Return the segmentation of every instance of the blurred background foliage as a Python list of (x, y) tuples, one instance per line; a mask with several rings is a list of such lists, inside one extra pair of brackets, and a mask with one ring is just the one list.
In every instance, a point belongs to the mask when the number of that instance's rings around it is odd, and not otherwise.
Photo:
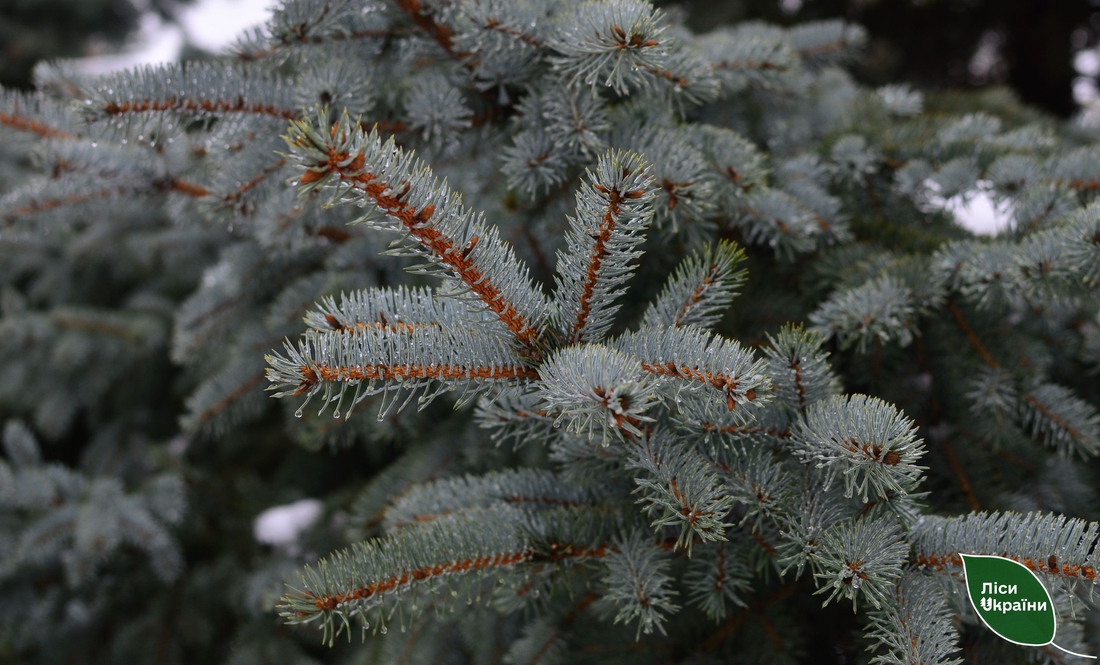
[[(786, 25), (807, 20), (839, 17), (864, 25), (872, 38), (853, 70), (863, 82), (873, 85), (904, 81), (927, 90), (1008, 85), (1023, 101), (1065, 118), (1097, 97), (1096, 75), (1100, 73), (1100, 57), (1079, 57), (1100, 43), (1100, 0), (663, 0), (657, 3), (672, 11), (685, 13), (688, 24), (696, 31), (706, 31), (722, 24), (754, 19)], [(142, 14), (154, 13), (169, 22), (189, 0), (0, 0), (0, 84), (28, 89), (33, 65), (40, 60), (104, 54), (122, 49), (140, 25)]]
[(1074, 68), (1076, 53), (1096, 45), (1100, 34), (1100, 0), (688, 0), (658, 3), (668, 7), (679, 5), (688, 12), (688, 23), (696, 30), (706, 30), (720, 24), (755, 18), (788, 26), (800, 21), (838, 17), (864, 25), (870, 37), (869, 45), (851, 70), (866, 83), (874, 85), (904, 81), (921, 88), (974, 87), (1002, 84), (1012, 87), (1023, 101), (1065, 118), (1079, 108), (1074, 96), (1074, 81), (1082, 75)]
[(87, 56), (117, 50), (139, 26), (141, 16), (147, 12), (156, 12), (167, 18), (174, 15), (177, 3), (171, 0), (0, 0), (0, 84), (11, 87), (30, 88), (32, 67), (41, 60)]

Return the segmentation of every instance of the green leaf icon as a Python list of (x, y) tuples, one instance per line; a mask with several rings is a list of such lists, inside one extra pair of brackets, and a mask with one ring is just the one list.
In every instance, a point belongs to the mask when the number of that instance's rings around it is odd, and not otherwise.
[(1024, 646), (1043, 646), (1053, 642), (1056, 631), (1056, 618), (1050, 594), (1034, 573), (1024, 566), (1010, 559), (998, 556), (962, 554), (966, 581), (971, 602), (978, 615), (989, 628), (1005, 640)]

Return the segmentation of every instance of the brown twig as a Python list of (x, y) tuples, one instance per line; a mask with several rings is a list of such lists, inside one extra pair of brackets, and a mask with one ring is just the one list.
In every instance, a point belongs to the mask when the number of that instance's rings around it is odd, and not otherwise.
[(953, 471), (960, 487), (966, 499), (968, 506), (972, 511), (977, 512), (982, 510), (981, 505), (973, 491), (967, 475), (956, 455), (952, 444), (949, 439), (944, 439), (942, 444), (944, 452)]
[(960, 309), (951, 297), (948, 297), (946, 302), (949, 310), (958, 326), (963, 332), (971, 345), (987, 365), (992, 368), (996, 368), (999, 366), (996, 360), (989, 352), (982, 343), (980, 339), (968, 323)]
[(712, 651), (717, 648), (743, 624), (748, 620), (753, 613), (761, 613), (772, 605), (786, 598), (805, 583), (806, 577), (799, 580), (788, 583), (776, 590), (772, 594), (765, 598), (752, 603), (749, 608), (729, 618), (713, 633), (703, 642), (703, 650)]

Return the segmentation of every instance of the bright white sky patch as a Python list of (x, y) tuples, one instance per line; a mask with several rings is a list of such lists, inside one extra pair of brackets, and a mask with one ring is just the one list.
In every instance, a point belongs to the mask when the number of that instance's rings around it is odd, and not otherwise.
[(139, 30), (121, 54), (82, 58), (76, 61), (84, 72), (100, 74), (146, 64), (177, 62), (187, 37), (195, 46), (214, 52), (223, 52), (248, 30), (261, 25), (269, 18), (271, 9), (277, 0), (198, 0), (193, 4), (183, 8), (178, 15), (179, 25), (162, 21), (156, 14), (146, 13), (141, 19)]
[(152, 13), (147, 13), (140, 18), (139, 30), (122, 53), (81, 58), (74, 61), (81, 69), (90, 74), (101, 74), (146, 64), (157, 64), (177, 61), (184, 43), (184, 33), (178, 26), (162, 21), (160, 17)]
[(1013, 210), (1011, 204), (1004, 202), (997, 204), (986, 190), (982, 189), (971, 193), (965, 199), (961, 194), (944, 201), (944, 208), (953, 213), (959, 223), (974, 233), (981, 235), (994, 235), (1007, 228), (1012, 218)]
[(1012, 219), (1014, 209), (1009, 201), (995, 202), (990, 193), (993, 183), (983, 180), (977, 182), (979, 188), (945, 199), (938, 195), (939, 185), (928, 179), (925, 184), (931, 194), (930, 203), (935, 207), (951, 213), (960, 224), (977, 235), (995, 235), (1008, 227)]
[(199, 0), (192, 5), (185, 7), (180, 11), (179, 20), (191, 42), (197, 46), (209, 51), (220, 52), (230, 45), (247, 30), (260, 25), (265, 22), (270, 15), (270, 10), (275, 4), (274, 0)]
[(259, 514), (254, 522), (254, 537), (260, 543), (272, 545), (291, 545), (296, 542), (301, 533), (316, 523), (323, 513), (323, 505), (321, 501), (310, 498), (287, 504), (270, 508)]

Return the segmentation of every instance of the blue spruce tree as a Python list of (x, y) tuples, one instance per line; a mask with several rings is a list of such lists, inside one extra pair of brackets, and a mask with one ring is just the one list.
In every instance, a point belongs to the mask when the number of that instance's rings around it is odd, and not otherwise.
[[(1019, 647), (990, 633), (967, 600), (961, 554), (1010, 557), (1037, 574), (1055, 602), (1059, 647), (1088, 655), (1100, 651), (1093, 590), (1100, 570), (1096, 456), (1100, 451), (1100, 208), (1096, 136), (1024, 108), (1003, 92), (925, 95), (902, 85), (868, 90), (843, 69), (865, 38), (860, 27), (831, 21), (784, 29), (751, 22), (698, 35), (642, 0), (288, 0), (223, 60), (146, 68), (93, 79), (60, 62), (37, 69), (38, 93), (0, 96), (0, 415), (5, 419), (0, 477), (0, 658), (14, 662), (243, 663), (1017, 663), (1076, 661), (1058, 647)], [(995, 237), (976, 237), (955, 222), (944, 201), (982, 195), (1010, 212), (1010, 225)], [(266, 518), (317, 513), (320, 518), (265, 531)]]

